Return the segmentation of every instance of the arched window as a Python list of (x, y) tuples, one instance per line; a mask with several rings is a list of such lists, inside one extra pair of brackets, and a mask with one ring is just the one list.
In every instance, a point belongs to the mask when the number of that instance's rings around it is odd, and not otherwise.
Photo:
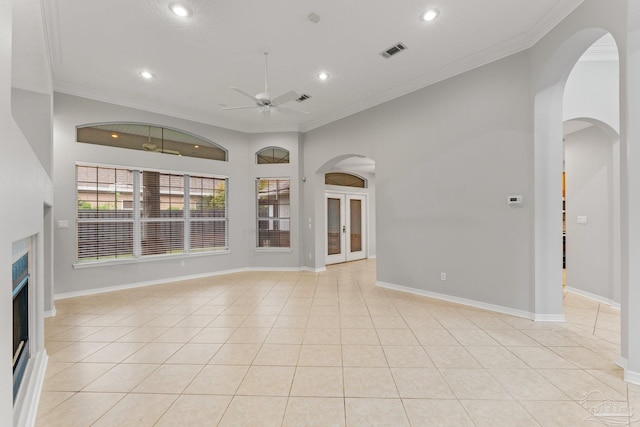
[(261, 150), (256, 153), (256, 160), (257, 164), (271, 164), (286, 163), (290, 163), (289, 151), (283, 148), (279, 147), (275, 147), (267, 147)]
[(330, 185), (345, 186), (361, 188), (366, 188), (366, 180), (357, 176), (347, 173), (335, 172), (325, 174), (325, 184)]
[(225, 161), (227, 160), (227, 151), (220, 146), (210, 141), (183, 131), (167, 128), (136, 123), (109, 123), (103, 124), (77, 126), (77, 142), (109, 146), (183, 156)]

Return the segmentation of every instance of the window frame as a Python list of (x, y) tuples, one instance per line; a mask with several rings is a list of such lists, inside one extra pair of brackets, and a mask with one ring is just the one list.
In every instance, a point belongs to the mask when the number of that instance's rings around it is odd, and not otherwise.
[[(292, 250), (291, 239), (293, 229), (292, 224), (291, 208), (292, 206), (291, 187), (292, 181), (291, 177), (285, 176), (278, 177), (256, 177), (254, 186), (255, 190), (254, 198), (256, 204), (255, 207), (255, 225), (256, 235), (254, 243), (256, 252), (289, 252)], [(260, 202), (259, 185), (260, 181), (288, 181), (289, 185), (289, 200), (287, 205), (281, 205), (288, 207), (288, 217), (278, 216), (260, 216)], [(281, 223), (281, 221), (288, 221), (288, 230), (277, 229), (279, 230), (288, 232), (288, 246), (261, 246), (260, 237), (260, 222), (265, 220), (269, 221), (269, 224)], [(268, 229), (271, 231), (277, 231), (270, 228)]]
[[(75, 240), (76, 250), (73, 268), (81, 268), (117, 264), (136, 263), (168, 258), (182, 258), (215, 255), (229, 253), (229, 215), (228, 199), (229, 177), (223, 175), (187, 172), (174, 170), (166, 170), (155, 168), (94, 163), (88, 162), (75, 162), (75, 201), (79, 202), (78, 168), (83, 167), (126, 170), (131, 172), (133, 176), (133, 193), (131, 202), (133, 206), (132, 227), (133, 252), (132, 256), (111, 258), (107, 259), (85, 260), (81, 259), (79, 252), (80, 237), (78, 233), (79, 224), (93, 222), (96, 218), (81, 219), (78, 214), (79, 210), (77, 204), (75, 209), (76, 221), (76, 233)], [(182, 252), (143, 255), (141, 238), (142, 234), (142, 226), (146, 222), (142, 214), (142, 172), (155, 172), (165, 175), (178, 175), (183, 177), (185, 185), (182, 206), (183, 214), (181, 218), (174, 218), (181, 222), (183, 227)], [(224, 182), (224, 217), (192, 217), (190, 206), (191, 201), (190, 188), (190, 182), (192, 178), (201, 178), (218, 180)], [(191, 248), (190, 233), (192, 222), (224, 222), (224, 246), (203, 250)], [(169, 222), (175, 220), (170, 218)]]
[[(276, 165), (291, 164), (291, 151), (283, 147), (277, 146), (269, 146), (263, 148), (259, 150), (255, 153), (255, 160), (257, 165)], [(283, 161), (263, 162), (260, 161), (261, 158), (267, 158), (262, 154), (270, 150), (277, 150), (281, 150), (286, 153), (286, 157), (287, 161)], [(271, 157), (274, 158), (276, 157)]]
[[(136, 150), (159, 154), (176, 155), (207, 160), (229, 162), (229, 150), (220, 144), (192, 132), (172, 127), (143, 122), (119, 121), (105, 122), (89, 123), (76, 126), (75, 142), (86, 144), (97, 145), (115, 148)], [(87, 129), (93, 129), (100, 132), (103, 131), (107, 133), (118, 134), (118, 140), (119, 136), (127, 133), (120, 130), (116, 130), (98, 129), (101, 127), (108, 127), (111, 126), (137, 126), (141, 128), (149, 128), (149, 136), (152, 128), (160, 130), (162, 137), (162, 144), (159, 148), (153, 143), (153, 149), (142, 148), (127, 146), (123, 146), (113, 143), (106, 143), (79, 137), (79, 133)], [(164, 135), (165, 131), (177, 133), (197, 140), (190, 142), (166, 140), (168, 142), (176, 143), (180, 146), (175, 148), (182, 148), (182, 152), (164, 148)], [(221, 152), (223, 158), (214, 158), (202, 155), (196, 155), (188, 154), (192, 146), (196, 148), (207, 147)], [(135, 137), (140, 137), (144, 135), (132, 134)]]

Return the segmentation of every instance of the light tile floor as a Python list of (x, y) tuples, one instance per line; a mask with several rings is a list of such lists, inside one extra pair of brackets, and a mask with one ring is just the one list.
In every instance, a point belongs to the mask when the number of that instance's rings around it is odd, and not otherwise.
[(619, 353), (619, 312), (607, 306), (566, 293), (563, 301), (567, 323), (541, 323), (375, 287), (375, 261), (361, 261), (329, 267), (327, 273), (291, 272), (259, 272), (241, 273), (56, 301), (58, 315), (46, 320), (46, 345), (50, 358), (37, 418), (37, 426), (383, 426), (537, 426), (598, 425), (598, 419), (589, 418), (602, 402), (613, 402), (614, 408), (640, 408), (640, 387), (627, 385), (622, 379), (622, 370), (613, 363)]

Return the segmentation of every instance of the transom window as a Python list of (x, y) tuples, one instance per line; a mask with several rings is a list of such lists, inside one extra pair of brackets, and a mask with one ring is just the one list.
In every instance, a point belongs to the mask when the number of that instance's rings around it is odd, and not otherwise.
[(256, 158), (257, 164), (265, 164), (290, 163), (290, 158), (289, 151), (283, 148), (279, 147), (268, 147), (261, 150), (256, 153)]
[(112, 123), (82, 126), (77, 127), (77, 142), (86, 143), (138, 150), (182, 156), (227, 161), (227, 151), (220, 146), (203, 138), (181, 131), (173, 129), (136, 123)]
[(274, 178), (270, 179), (256, 179), (257, 205), (257, 248), (290, 248), (290, 179), (286, 178)]
[(352, 174), (339, 172), (334, 172), (325, 174), (325, 185), (333, 185), (354, 187), (361, 188), (366, 188), (366, 182), (364, 179)]
[(199, 252), (226, 250), (228, 246), (228, 228), (226, 199), (227, 179), (217, 177), (167, 173), (150, 170), (78, 165), (76, 169), (77, 202), (78, 262), (104, 261), (160, 255), (183, 254)]

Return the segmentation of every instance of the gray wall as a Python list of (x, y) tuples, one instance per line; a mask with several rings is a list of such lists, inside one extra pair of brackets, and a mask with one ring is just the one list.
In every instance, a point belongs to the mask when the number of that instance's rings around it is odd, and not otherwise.
[[(53, 112), (52, 95), (21, 89), (13, 87), (11, 93), (11, 102), (12, 114), (17, 124), (27, 140), (48, 176), (53, 177), (53, 146), (52, 142)], [(43, 258), (44, 274), (42, 278), (44, 285), (44, 311), (51, 314), (54, 308), (53, 291), (53, 208), (49, 206), (44, 209), (43, 234), (44, 239)]]
[[(324, 242), (324, 207), (320, 173), (315, 173), (327, 162), (339, 156), (363, 155), (376, 161), (376, 212), (378, 281), (465, 298), (531, 312), (531, 236), (529, 231), (532, 223), (531, 197), (532, 183), (531, 139), (532, 131), (528, 52), (524, 52), (496, 62), (312, 131), (305, 134), (305, 168), (309, 184), (314, 185), (315, 193), (305, 193), (305, 209), (314, 212), (314, 229), (305, 233), (306, 250), (317, 255), (310, 266), (317, 268), (323, 266)], [(509, 208), (506, 203), (507, 195), (524, 195), (524, 208)], [(447, 272), (447, 281), (440, 281), (440, 272)]]
[(53, 163), (52, 158), (53, 149), (52, 142), (52, 96), (49, 94), (38, 93), (22, 89), (12, 88), (12, 113), (15, 120), (25, 136), (30, 142), (35, 154), (48, 175), (52, 176)]
[[(614, 292), (612, 276), (613, 236), (613, 152), (614, 142), (601, 130), (594, 125), (583, 130), (565, 136), (566, 206), (567, 262), (567, 286), (619, 303), (619, 292)], [(587, 216), (587, 224), (581, 224), (577, 222), (577, 216)]]
[(619, 61), (586, 61), (580, 60), (572, 70), (567, 81), (564, 92), (563, 119), (568, 120), (587, 117), (597, 119), (605, 123), (619, 133), (620, 129)]
[[(217, 272), (249, 267), (296, 268), (300, 265), (296, 248), (285, 252), (255, 252), (255, 176), (290, 176), (296, 192), (298, 184), (298, 133), (291, 133), (250, 135), (203, 124), (63, 94), (56, 93), (54, 105), (55, 116), (54, 133), (55, 194), (57, 202), (55, 220), (69, 220), (69, 229), (55, 229), (55, 272), (56, 294), (76, 293), (108, 287), (166, 280), (173, 278), (211, 274)], [(75, 162), (86, 162), (121, 166), (144, 167), (173, 171), (221, 175), (229, 177), (229, 252), (211, 255), (179, 256), (158, 260), (77, 268), (76, 263), (76, 217)], [(101, 122), (141, 122), (184, 130), (216, 142), (228, 150), (228, 162), (223, 162), (76, 143), (75, 126)], [(292, 163), (288, 165), (255, 165), (255, 151), (270, 145), (283, 146), (291, 151)], [(292, 214), (299, 214), (298, 197), (293, 196)], [(299, 236), (294, 228), (294, 241)]]
[[(36, 153), (41, 141), (31, 141), (23, 133), (13, 117), (12, 98), (12, 58), (22, 52), (12, 52), (12, 2), (8, 0), (0, 0), (0, 136), (3, 152), (0, 158), (0, 185), (2, 198), (11, 208), (0, 211), (0, 354), (4, 355), (0, 360), (0, 419), (5, 424), (10, 423), (14, 416), (14, 409), (18, 414), (19, 404), (14, 408), (12, 396), (12, 366), (11, 359), (8, 355), (13, 354), (12, 325), (11, 269), (12, 259), (12, 243), (30, 237), (35, 237), (37, 253), (42, 256), (45, 243), (43, 236), (43, 223), (45, 204), (53, 205), (53, 192), (51, 182)], [(43, 287), (44, 265), (40, 262), (35, 267), (34, 294), (36, 306), (33, 356), (38, 357), (44, 352), (43, 341), (44, 327), (42, 314), (43, 306)], [(42, 116), (34, 118), (33, 125), (39, 128), (46, 125), (42, 120)]]

